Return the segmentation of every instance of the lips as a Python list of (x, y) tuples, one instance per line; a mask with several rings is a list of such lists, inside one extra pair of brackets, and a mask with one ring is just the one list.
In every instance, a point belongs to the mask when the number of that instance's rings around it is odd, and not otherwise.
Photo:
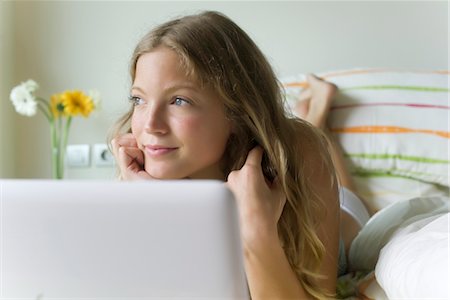
[(179, 148), (175, 147), (171, 147), (160, 145), (146, 145), (145, 148), (145, 152), (149, 154), (151, 156), (157, 157), (158, 156), (162, 156), (173, 152)]

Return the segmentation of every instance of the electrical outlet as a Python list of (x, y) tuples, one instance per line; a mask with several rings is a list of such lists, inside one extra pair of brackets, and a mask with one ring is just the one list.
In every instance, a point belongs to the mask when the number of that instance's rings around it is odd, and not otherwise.
[(106, 167), (113, 166), (114, 164), (114, 158), (107, 145), (105, 144), (94, 144), (93, 149), (93, 158), (95, 166), (100, 167)]
[(68, 145), (66, 151), (66, 153), (67, 163), (69, 167), (88, 167), (90, 162), (89, 156), (90, 152), (90, 146), (86, 144), (80, 144), (76, 145)]

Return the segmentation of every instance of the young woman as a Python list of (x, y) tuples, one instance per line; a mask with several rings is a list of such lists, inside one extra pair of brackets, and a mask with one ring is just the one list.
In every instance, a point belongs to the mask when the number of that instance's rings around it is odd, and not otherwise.
[(152, 30), (138, 44), (131, 60), (131, 109), (118, 121), (111, 143), (122, 179), (217, 179), (225, 182), (234, 194), (238, 205), (245, 266), (250, 292), (253, 299), (296, 299), (333, 297), (335, 291), (338, 268), (340, 237), (340, 208), (337, 182), (327, 140), (320, 130), (311, 125), (320, 114), (325, 115), (336, 88), (314, 77), (310, 77), (312, 96), (307, 107), (299, 108), (299, 113), (309, 112), (303, 116), (306, 120), (286, 117), (283, 99), (279, 84), (272, 69), (264, 56), (247, 34), (228, 18), (216, 12), (205, 12), (170, 21)]

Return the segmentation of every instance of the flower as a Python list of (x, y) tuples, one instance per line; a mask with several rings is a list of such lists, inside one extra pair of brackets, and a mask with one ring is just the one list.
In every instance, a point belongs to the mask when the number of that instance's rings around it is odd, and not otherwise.
[(94, 104), (93, 99), (89, 96), (85, 95), (82, 91), (77, 90), (73, 91), (66, 91), (60, 95), (61, 100), (64, 107), (64, 114), (71, 116), (82, 115), (86, 118), (92, 112), (94, 108)]
[(10, 99), (14, 105), (15, 109), (19, 114), (27, 116), (32, 116), (36, 114), (38, 105), (35, 97), (34, 93), (38, 86), (36, 82), (32, 80), (27, 80), (29, 81), (24, 82), (12, 89), (10, 95)]
[(72, 117), (80, 115), (87, 117), (100, 105), (100, 95), (98, 91), (91, 91), (88, 96), (80, 90), (68, 91), (52, 95), (49, 101), (35, 96), (34, 93), (38, 89), (38, 85), (34, 80), (29, 80), (14, 87), (11, 91), (10, 98), (17, 112), (22, 115), (31, 116), (35, 115), (38, 109), (42, 112), (49, 122), (51, 136), (52, 158), (52, 173), (54, 178), (61, 179), (63, 176), (65, 151), (67, 144), (69, 130), (71, 125)]
[(59, 118), (63, 116), (67, 116), (67, 114), (65, 114), (64, 103), (63, 105), (63, 100), (60, 94), (55, 94), (51, 96), (50, 101), (50, 107), (52, 114), (54, 118)]

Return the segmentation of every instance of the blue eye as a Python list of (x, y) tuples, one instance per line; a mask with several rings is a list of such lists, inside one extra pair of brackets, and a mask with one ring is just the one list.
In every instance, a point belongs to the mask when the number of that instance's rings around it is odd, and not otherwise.
[(180, 97), (176, 97), (173, 102), (174, 105), (178, 106), (182, 106), (188, 104), (190, 104), (190, 101)]
[(136, 106), (140, 105), (144, 103), (144, 100), (142, 98), (134, 96), (129, 96), (129, 101), (131, 101), (134, 106)]

